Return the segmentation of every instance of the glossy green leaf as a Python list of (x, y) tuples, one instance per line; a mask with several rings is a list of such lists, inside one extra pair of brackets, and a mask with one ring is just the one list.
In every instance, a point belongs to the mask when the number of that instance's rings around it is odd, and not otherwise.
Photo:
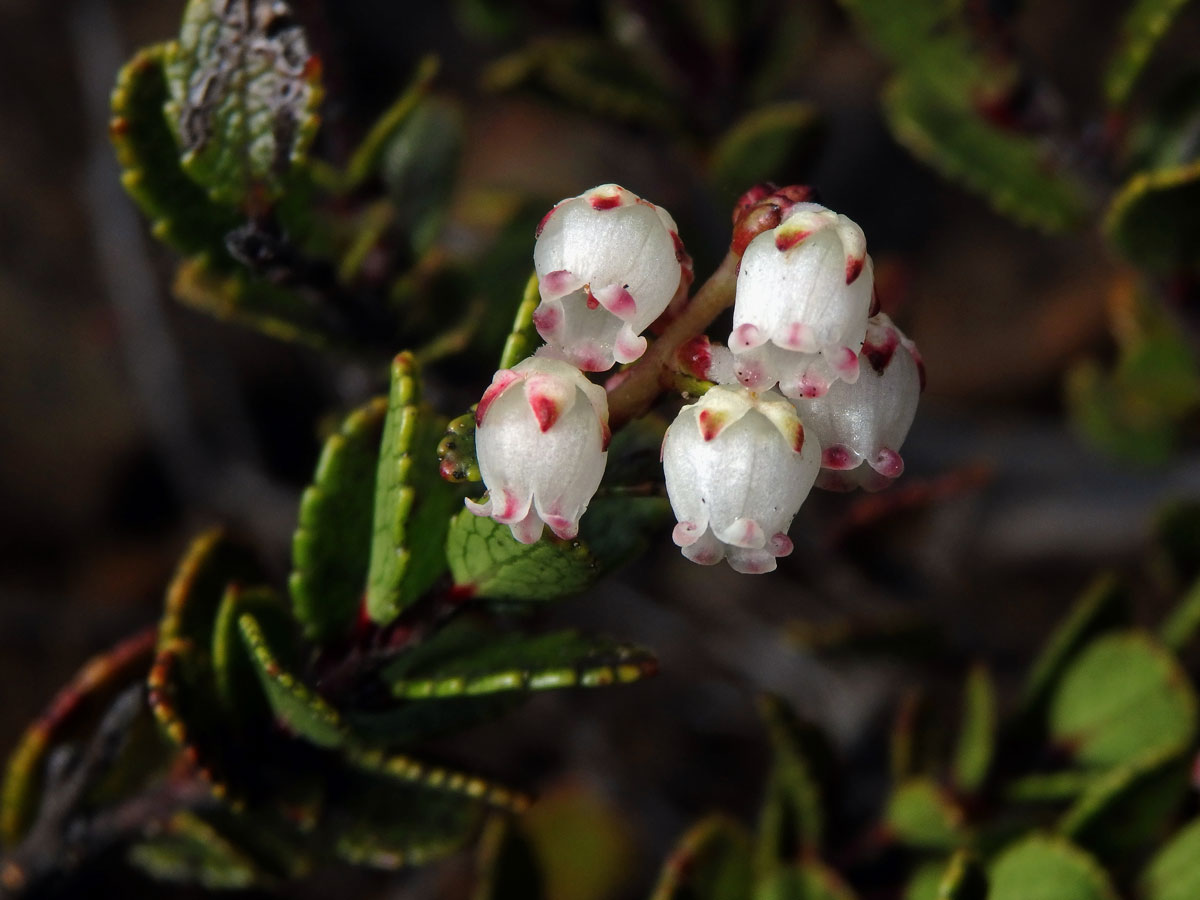
[(809, 859), (778, 870), (756, 883), (753, 894), (753, 900), (855, 900), (855, 895), (848, 886), (834, 871), (815, 859)]
[(1089, 203), (1085, 188), (1063, 169), (1062, 163), (1047, 157), (1044, 145), (1035, 139), (993, 126), (961, 98), (949, 99), (923, 81), (902, 76), (894, 79), (884, 92), (884, 110), (893, 134), (910, 152), (945, 176), (959, 182), (987, 198), (993, 208), (1019, 222), (1049, 232), (1064, 231), (1082, 223), (1088, 215)]
[(476, 859), (476, 886), (470, 900), (542, 900), (545, 896), (543, 879), (536, 853), (517, 822), (511, 818), (496, 816), (487, 823), (479, 842)]
[(889, 800), (884, 815), (884, 823), (898, 842), (916, 848), (934, 850), (952, 850), (962, 845), (967, 838), (963, 813), (947, 792), (931, 779), (923, 777), (913, 777), (898, 785)]
[(286, 650), (275, 643), (252, 614), (244, 613), (238, 617), (238, 626), (255, 667), (261, 685), (276, 720), (290, 732), (320, 747), (336, 747), (345, 740), (345, 727), (338, 712), (324, 699), (292, 672), (286, 669), (279, 659)]
[(317, 110), (322, 97), (319, 62), (309, 51), (305, 35), (286, 3), (255, 0), (218, 5), (208, 0), (188, 0), (177, 44), (173, 44), (164, 64), (170, 98), (164, 109), (179, 144), (183, 168), (215, 201), (231, 205), (254, 204), (279, 196), (292, 166), (304, 160), (319, 125)]
[(244, 728), (269, 721), (269, 710), (264, 701), (258, 680), (256, 667), (243, 642), (238, 622), (242, 613), (248, 613), (282, 645), (293, 637), (294, 622), (285, 605), (273, 589), (260, 587), (247, 589), (232, 583), (227, 589), (218, 611), (214, 627), (211, 655), (217, 692), (226, 714), (237, 718)]
[(939, 900), (938, 896), (942, 880), (946, 872), (947, 860), (937, 860), (922, 863), (918, 865), (909, 877), (904, 889), (903, 900)]
[(1064, 675), (1050, 707), (1050, 726), (1054, 741), (1071, 752), (1081, 764), (1100, 767), (1114, 766), (1153, 752), (1182, 747), (1192, 740), (1196, 729), (1196, 698), (1188, 678), (1177, 661), (1148, 635), (1131, 631), (1100, 637), (1078, 656)]
[(155, 236), (181, 252), (202, 255), (212, 264), (228, 267), (233, 263), (224, 246), (225, 235), (240, 224), (240, 218), (234, 210), (213, 203), (204, 191), (184, 173), (180, 165), (177, 145), (162, 111), (168, 92), (162, 64), (169, 46), (162, 44), (141, 49), (120, 71), (111, 99), (110, 137), (122, 172), (122, 184), (149, 221)]
[(766, 694), (759, 702), (760, 713), (766, 724), (772, 750), (772, 762), (756, 839), (755, 870), (762, 877), (801, 857), (816, 853), (820, 849), (825, 823), (825, 786), (829, 784), (832, 765), (832, 755), (821, 734), (812, 726), (798, 718), (780, 698)]
[(1154, 856), (1139, 877), (1139, 895), (1146, 900), (1191, 900), (1200, 895), (1200, 820), (1194, 820), (1174, 835)]
[(436, 242), (446, 218), (455, 184), (464, 136), (464, 116), (460, 106), (443, 97), (426, 97), (412, 112), (394, 134), (382, 158), (382, 176), (394, 204), (398, 223), (408, 236), (414, 253), (419, 256), (429, 250)]
[(1194, 161), (1177, 166), (1138, 173), (1121, 187), (1111, 201), (1104, 218), (1103, 228), (1110, 241), (1134, 264), (1153, 271), (1168, 273), (1182, 269), (1194, 271), (1200, 264), (1200, 161)]
[(1039, 715), (1049, 701), (1064, 673), (1077, 654), (1098, 635), (1128, 623), (1127, 593), (1114, 574), (1108, 573), (1098, 577), (1077, 600), (1066, 617), (1056, 628), (1032, 665), (1024, 689), (1021, 702), (1022, 711), (1029, 715)]
[(292, 542), (293, 571), (288, 581), (294, 614), (309, 639), (325, 643), (345, 636), (356, 621), (365, 589), (370, 556), (380, 441), (387, 409), (387, 399), (378, 398), (350, 414), (338, 430), (326, 441), (316, 468), (313, 484), (305, 490), (300, 503), (298, 526)]
[(1111, 769), (1095, 780), (1065, 814), (1059, 826), (1065, 836), (1109, 861), (1126, 852), (1139, 849), (1161, 836), (1165, 824), (1187, 795), (1192, 761), (1190, 753), (1177, 748), (1169, 748), (1165, 751), (1152, 751)]
[(542, 341), (533, 322), (533, 314), (540, 301), (539, 284), (535, 273), (526, 283), (519, 306), (515, 315), (512, 330), (505, 343), (498, 366), (499, 369), (509, 369), (530, 355)]
[(683, 836), (663, 866), (650, 900), (751, 900), (751, 864), (749, 839), (741, 825), (721, 816), (713, 815), (697, 823)]
[(1051, 804), (1074, 800), (1084, 792), (1097, 777), (1096, 772), (1088, 771), (1067, 770), (1061, 772), (1033, 774), (1014, 779), (1006, 784), (1004, 794), (1009, 801), (1016, 803), (1028, 803)]
[(1143, 69), (1157, 43), (1169, 28), (1176, 15), (1188, 0), (1134, 0), (1123, 22), (1118, 48), (1109, 64), (1104, 83), (1106, 99), (1112, 106), (1121, 105), (1127, 100), (1138, 76)]
[(377, 623), (388, 624), (429, 589), (446, 570), (444, 547), (451, 514), (461, 506), (461, 493), (439, 475), (436, 448), (445, 430), (445, 422), (420, 405), (417, 367), (411, 354), (401, 353), (393, 359), (388, 409), (380, 451), (375, 492), (374, 517), (366, 600), (368, 616)]
[(803, 157), (813, 151), (821, 130), (821, 120), (815, 107), (800, 100), (776, 103), (754, 110), (744, 116), (717, 141), (708, 163), (709, 178), (728, 197), (736, 197), (755, 184), (766, 181), (788, 184), (800, 181)]
[(995, 690), (990, 674), (984, 666), (977, 665), (970, 668), (964, 688), (964, 711), (954, 758), (954, 781), (959, 788), (969, 793), (977, 792), (983, 785), (989, 773), (997, 739), (997, 716)]
[(206, 650), (212, 645), (216, 617), (229, 583), (251, 583), (258, 580), (259, 569), (248, 552), (228, 539), (220, 529), (213, 529), (192, 541), (179, 563), (167, 589), (163, 616), (160, 623), (158, 642), (160, 650), (172, 642), (182, 641)]
[(522, 544), (513, 537), (508, 526), (495, 523), (492, 519), (478, 516), (464, 509), (451, 520), (446, 542), (446, 556), (456, 585), (474, 596), (496, 600), (533, 601), (553, 600), (582, 591), (599, 576), (599, 565), (582, 541), (565, 542), (546, 536), (532, 544)]
[(576, 687), (595, 687), (636, 681), (657, 671), (657, 663), (650, 651), (611, 640), (586, 636), (573, 631), (559, 631), (541, 635), (507, 634), (456, 622), (416, 650), (402, 655), (379, 673), (396, 697), (409, 700), (436, 699), (516, 691), (520, 692)]
[(1186, 649), (1200, 630), (1200, 579), (1197, 579), (1178, 601), (1161, 626), (1159, 632), (1160, 639), (1167, 648), (1178, 653)]
[(245, 889), (254, 886), (269, 886), (274, 880), (259, 868), (251, 856), (235, 845), (209, 823), (191, 812), (183, 811), (174, 814), (157, 833), (133, 845), (128, 852), (129, 861), (157, 880), (198, 885), (209, 890)]
[(491, 64), (482, 76), (485, 89), (493, 91), (507, 91), (522, 87), (533, 88), (578, 109), (598, 116), (645, 124), (658, 129), (677, 127), (680, 117), (680, 108), (654, 78), (618, 47), (610, 43), (588, 39), (560, 38), (540, 40)]
[(335, 792), (334, 803), (320, 834), (337, 857), (354, 864), (389, 870), (427, 863), (455, 852), (471, 839), (482, 822), (484, 807), (462, 796), (389, 779), (363, 775), (346, 779)]
[(504, 785), (490, 781), (478, 775), (423, 761), (407, 755), (390, 752), (382, 749), (362, 746), (351, 743), (344, 750), (344, 758), (354, 767), (388, 781), (415, 785), (463, 797), (505, 810), (520, 812), (529, 806), (528, 797)]
[(520, 692), (505, 693), (409, 702), (393, 705), (386, 709), (346, 710), (345, 718), (355, 736), (365, 741), (393, 746), (413, 746), (432, 738), (458, 733), (479, 723), (498, 718), (523, 703), (530, 695)]
[(989, 900), (1118, 900), (1118, 896), (1108, 876), (1094, 858), (1066, 840), (1036, 835), (1019, 842), (1008, 849), (996, 860), (989, 873), (990, 888)]
[(613, 488), (611, 494), (602, 486), (602, 494), (594, 497), (581, 521), (579, 537), (599, 568), (598, 575), (606, 574), (638, 557), (664, 534), (668, 534), (673, 520), (669, 501), (663, 496), (623, 496), (619, 488)]

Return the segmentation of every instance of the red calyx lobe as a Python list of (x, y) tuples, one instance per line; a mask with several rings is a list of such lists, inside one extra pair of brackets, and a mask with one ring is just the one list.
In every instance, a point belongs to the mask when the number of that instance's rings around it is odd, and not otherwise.
[(812, 200), (816, 194), (812, 188), (800, 184), (779, 188), (770, 183), (763, 183), (752, 188), (739, 199), (733, 210), (733, 232), (731, 242), (731, 251), (740, 256), (753, 238), (765, 231), (776, 228), (795, 204)]
[(707, 336), (700, 335), (682, 344), (677, 352), (677, 362), (681, 369), (693, 376), (702, 379), (706, 379), (712, 362), (711, 344)]

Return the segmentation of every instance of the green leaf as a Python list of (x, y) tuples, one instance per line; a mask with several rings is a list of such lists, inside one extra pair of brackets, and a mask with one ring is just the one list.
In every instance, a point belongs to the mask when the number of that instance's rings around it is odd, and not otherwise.
[(228, 267), (233, 264), (224, 244), (226, 235), (242, 221), (234, 210), (214, 204), (203, 190), (186, 175), (180, 166), (177, 146), (162, 111), (169, 94), (162, 66), (169, 45), (159, 44), (141, 50), (120, 70), (111, 100), (110, 135), (116, 156), (122, 170), (121, 181), (126, 190), (150, 222), (155, 236), (181, 252), (202, 255), (212, 264)]
[(1029, 716), (1040, 716), (1074, 657), (1098, 635), (1128, 623), (1127, 593), (1114, 574), (1107, 573), (1098, 577), (1077, 600), (1068, 615), (1055, 630), (1032, 666), (1023, 693), (1021, 703), (1022, 712)]
[(1178, 602), (1160, 628), (1159, 636), (1165, 647), (1174, 652), (1179, 653), (1186, 649), (1200, 629), (1200, 579), (1197, 579)]
[(995, 750), (997, 721), (995, 689), (989, 672), (983, 665), (974, 665), (968, 674), (964, 690), (965, 703), (962, 723), (954, 758), (954, 781), (959, 788), (969, 793), (977, 792), (983, 785), (988, 775)]
[(1019, 222), (1047, 232), (1065, 231), (1082, 223), (1089, 214), (1089, 201), (1084, 187), (1062, 169), (1061, 163), (1047, 157), (1045, 146), (1034, 138), (1006, 131), (985, 121), (969, 104), (966, 97), (951, 100), (922, 80), (901, 76), (892, 81), (884, 92), (884, 111), (894, 136), (913, 154), (951, 180), (958, 181), (987, 198), (993, 208)]
[(533, 313), (540, 301), (539, 285), (536, 273), (530, 277), (525, 286), (520, 304), (515, 315), (512, 330), (506, 340), (498, 365), (498, 369), (509, 369), (529, 356), (542, 340), (533, 323)]
[(610, 640), (586, 636), (573, 631), (559, 631), (542, 635), (504, 634), (465, 623), (454, 623), (410, 653), (404, 654), (380, 672), (395, 697), (409, 700), (438, 699), (515, 691), (520, 692), (576, 687), (594, 687), (633, 682), (657, 671), (657, 661), (647, 650)]
[[(604, 575), (637, 558), (665, 533), (669, 533), (668, 522), (673, 520), (669, 501), (665, 497), (649, 496), (622, 496), (619, 488), (610, 488), (612, 494), (603, 493), (593, 499), (580, 523), (579, 538), (598, 566), (597, 575)], [(607, 492), (602, 484), (601, 491)]]
[(1188, 0), (1134, 0), (1122, 26), (1119, 45), (1109, 64), (1104, 83), (1106, 99), (1110, 105), (1119, 106), (1127, 100), (1135, 82), (1159, 40), (1167, 31), (1179, 11)]
[(1061, 681), (1050, 708), (1050, 730), (1056, 743), (1066, 748), (1084, 765), (1106, 767), (1121, 764), (1148, 753), (1182, 747), (1191, 741), (1196, 731), (1196, 698), (1185, 673), (1171, 654), (1145, 633), (1130, 631), (1102, 637), (1093, 642), (1072, 664)]
[(250, 582), (258, 580), (259, 569), (247, 551), (229, 541), (221, 529), (213, 529), (193, 540), (178, 565), (166, 592), (165, 607), (159, 628), (158, 646), (160, 650), (177, 641), (206, 650), (211, 646), (217, 615), (228, 584), (236, 582)]
[(184, 811), (173, 814), (156, 834), (133, 845), (128, 852), (129, 861), (156, 880), (180, 883), (197, 884), (208, 890), (246, 889), (255, 886), (269, 886), (274, 881), (257, 866), (253, 858), (231, 842), (208, 822), (191, 812)]
[(366, 601), (368, 616), (378, 624), (388, 624), (437, 582), (446, 569), (444, 548), (451, 514), (461, 505), (461, 493), (439, 475), (436, 450), (446, 423), (421, 406), (416, 366), (411, 353), (400, 353), (392, 363), (391, 386), (376, 479), (373, 529)]
[(791, 101), (771, 104), (752, 111), (744, 116), (718, 140), (707, 163), (711, 181), (727, 196), (736, 197), (753, 185), (767, 180), (786, 185), (798, 181), (803, 158), (813, 151), (821, 130), (821, 120), (815, 107), (805, 102)]
[(517, 692), (408, 702), (382, 710), (348, 710), (345, 715), (351, 730), (360, 740), (396, 746), (413, 746), (432, 738), (457, 733), (480, 723), (498, 718), (523, 703), (530, 695)]
[(463, 112), (455, 102), (439, 97), (426, 97), (397, 130), (388, 145), (382, 161), (382, 175), (396, 209), (398, 223), (409, 237), (414, 253), (419, 257), (434, 245), (445, 221), (454, 189), (464, 136)]
[(947, 860), (937, 860), (919, 864), (907, 881), (902, 900), (939, 900), (939, 893), (942, 880), (946, 873)]
[(959, 850), (952, 858), (938, 886), (937, 900), (985, 900), (988, 896), (988, 880), (984, 869), (974, 857), (966, 851)]
[(244, 645), (238, 625), (240, 614), (249, 613), (282, 644), (293, 637), (294, 622), (274, 589), (263, 587), (247, 589), (232, 583), (226, 590), (215, 620), (211, 653), (217, 692), (226, 713), (237, 718), (244, 728), (265, 721), (269, 713), (260, 689), (255, 665)]
[(1103, 222), (1103, 230), (1111, 242), (1134, 264), (1152, 271), (1168, 273), (1181, 269), (1195, 270), (1200, 264), (1200, 159), (1176, 166), (1138, 173), (1123, 185), (1111, 200)]
[(260, 683), (277, 721), (294, 734), (320, 747), (337, 747), (345, 740), (346, 730), (338, 712), (280, 662), (281, 653), (279, 645), (271, 642), (270, 637), (251, 613), (243, 613), (238, 619), (238, 625), (247, 649), (251, 655)]
[(477, 884), (470, 900), (542, 900), (545, 896), (544, 883), (536, 853), (516, 821), (506, 817), (496, 816), (488, 822), (480, 839), (476, 859)]
[(532, 544), (522, 544), (513, 537), (508, 526), (495, 523), (491, 518), (477, 516), (465, 509), (451, 520), (446, 542), (446, 555), (456, 586), (474, 596), (496, 600), (537, 601), (552, 600), (580, 592), (589, 586), (600, 574), (597, 561), (581, 541), (568, 542), (546, 537)]
[(650, 900), (751, 900), (751, 867), (749, 839), (741, 825), (722, 816), (714, 815), (700, 821), (683, 836), (664, 864)]
[(309, 53), (305, 34), (285, 2), (254, 2), (215, 4), (208, 0), (188, 0), (177, 45), (172, 45), (164, 64), (170, 97), (164, 109), (180, 146), (182, 167), (215, 201), (231, 205), (252, 205), (279, 197), (292, 166), (304, 160), (320, 123), (316, 112), (322, 98), (319, 61)]
[(380, 441), (388, 406), (386, 398), (378, 398), (350, 414), (338, 430), (326, 441), (316, 468), (313, 484), (305, 490), (300, 503), (298, 526), (292, 541), (293, 570), (289, 582), (293, 611), (309, 639), (323, 643), (343, 638), (355, 623), (362, 602), (370, 558)]
[(1096, 777), (1096, 772), (1069, 770), (1059, 772), (1033, 774), (1014, 779), (1005, 786), (1004, 797), (1014, 803), (1046, 803), (1053, 804), (1074, 800), (1086, 790)]
[(753, 900), (855, 900), (855, 895), (835, 872), (815, 859), (806, 860), (786, 868), (778, 870), (757, 883), (753, 895)]
[(1004, 852), (991, 868), (989, 900), (1118, 900), (1118, 895), (1107, 875), (1095, 859), (1066, 840), (1036, 835), (1019, 842)]
[(463, 797), (509, 811), (520, 812), (528, 808), (530, 802), (528, 797), (504, 785), (490, 781), (474, 774), (422, 761), (407, 755), (394, 753), (378, 748), (351, 744), (344, 749), (344, 758), (354, 767), (388, 781), (414, 785)]
[(470, 840), (481, 824), (484, 807), (464, 797), (420, 786), (376, 777), (360, 776), (348, 779), (334, 792), (335, 804), (320, 832), (336, 856), (354, 864), (389, 870), (427, 863), (455, 852)]
[(1160, 837), (1166, 822), (1187, 796), (1192, 761), (1190, 753), (1178, 748), (1152, 751), (1111, 769), (1095, 780), (1064, 815), (1059, 827), (1063, 834), (1109, 861), (1131, 850), (1136, 850)]
[(946, 791), (930, 778), (912, 777), (897, 786), (888, 802), (884, 815), (884, 823), (899, 842), (916, 848), (934, 850), (954, 850), (967, 840), (963, 813)]
[(573, 107), (600, 117), (640, 123), (659, 130), (669, 130), (679, 126), (680, 107), (654, 78), (625, 53), (611, 43), (584, 38), (553, 38), (540, 40), (491, 64), (485, 71), (482, 79), (484, 88), (491, 91), (509, 91), (521, 87), (532, 87)]
[(1193, 820), (1159, 850), (1139, 877), (1139, 895), (1146, 900), (1191, 900), (1200, 895), (1200, 820)]
[(800, 720), (780, 698), (766, 694), (759, 702), (760, 714), (766, 723), (772, 750), (772, 761), (757, 835), (755, 856), (756, 872), (761, 876), (779, 869), (784, 864), (819, 851), (825, 823), (825, 798), (822, 786), (829, 783), (832, 755), (819, 732), (812, 726)]

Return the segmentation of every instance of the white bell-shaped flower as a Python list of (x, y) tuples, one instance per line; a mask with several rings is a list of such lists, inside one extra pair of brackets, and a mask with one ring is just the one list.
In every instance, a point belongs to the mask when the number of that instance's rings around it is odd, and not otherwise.
[(756, 236), (745, 250), (737, 279), (733, 329), (728, 343), (736, 358), (736, 376), (741, 383), (753, 389), (766, 389), (778, 384), (781, 392), (788, 397), (820, 397), (837, 380), (853, 383), (859, 375), (858, 353), (872, 307), (873, 269), (862, 230), (853, 221), (816, 203), (798, 202), (775, 229)]
[(609, 435), (607, 398), (603, 388), (588, 381), (579, 370), (560, 360), (530, 357), (509, 370), (498, 370), (476, 410), (476, 454), (482, 479), (489, 492), (481, 502), (465, 500), (470, 511), (510, 526), (513, 536), (522, 543), (532, 543), (539, 539), (546, 524), (561, 539), (575, 538), (580, 520), (600, 482), (605, 468)]
[(899, 452), (914, 419), (923, 383), (923, 364), (916, 346), (891, 321), (887, 315), (880, 313), (869, 320), (865, 340), (860, 354), (861, 374), (855, 384), (835, 383), (824, 396), (817, 398), (798, 398), (793, 401), (810, 434), (818, 437), (822, 450), (822, 470), (816, 482), (819, 487), (834, 490), (849, 490), (859, 486), (872, 491), (884, 488), (903, 472), (904, 464)]
[(551, 353), (586, 371), (607, 371), (616, 363), (631, 363), (643, 354), (648, 343), (640, 334), (665, 311), (675, 294), (691, 282), (691, 261), (684, 249), (673, 220), (667, 212), (617, 185), (608, 183), (557, 204), (540, 223), (533, 257), (542, 300), (532, 318)]
[(678, 522), (672, 536), (687, 558), (707, 566), (726, 558), (733, 569), (745, 573), (764, 573), (776, 569), (776, 558), (788, 555), (794, 547), (785, 532), (812, 487), (820, 465), (820, 446), (807, 433), (792, 404), (774, 391), (759, 393), (737, 386), (709, 388), (699, 402), (683, 408), (664, 436), (662, 456), (667, 492)]

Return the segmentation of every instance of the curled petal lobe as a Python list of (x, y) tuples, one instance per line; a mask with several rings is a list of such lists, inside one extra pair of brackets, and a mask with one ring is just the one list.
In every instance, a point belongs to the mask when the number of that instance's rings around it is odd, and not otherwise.
[(754, 549), (762, 549), (766, 543), (766, 534), (758, 523), (754, 519), (744, 518), (737, 518), (726, 528), (716, 533), (717, 538), (729, 545), (736, 547)]
[(477, 427), (482, 424), (488, 411), (495, 399), (503, 393), (505, 389), (515, 381), (519, 380), (520, 376), (510, 370), (500, 370), (495, 373), (492, 383), (486, 390), (477, 407), (475, 416)]
[(577, 385), (560, 377), (550, 374), (534, 374), (525, 377), (524, 388), (525, 397), (542, 432), (549, 430), (574, 403), (579, 392)]

